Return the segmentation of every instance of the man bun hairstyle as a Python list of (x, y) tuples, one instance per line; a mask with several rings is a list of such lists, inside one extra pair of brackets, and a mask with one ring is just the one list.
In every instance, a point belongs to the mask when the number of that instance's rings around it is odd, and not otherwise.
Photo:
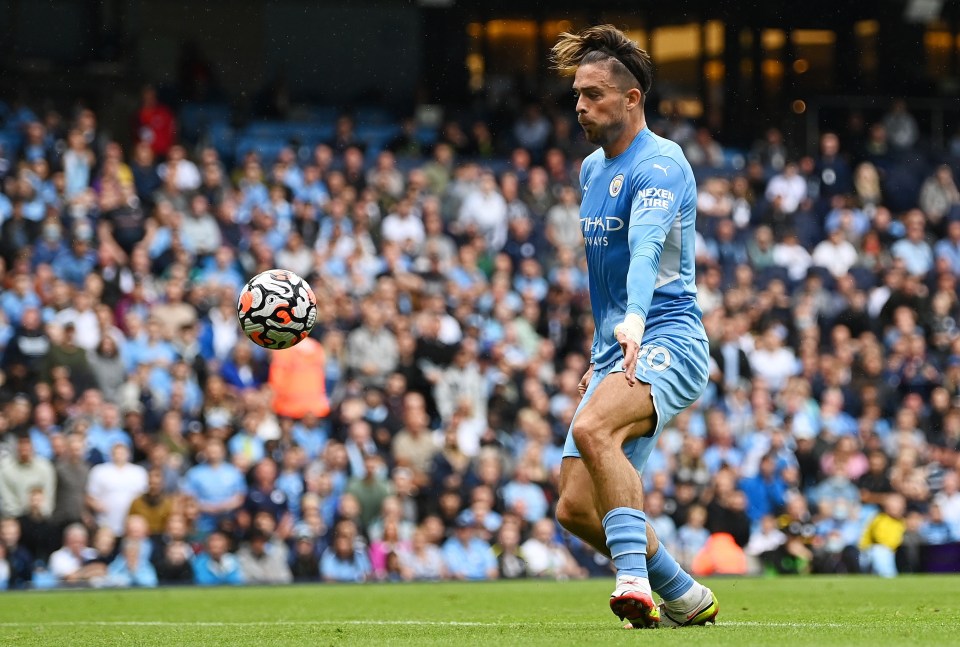
[(580, 65), (607, 62), (613, 66), (614, 73), (623, 81), (636, 85), (645, 97), (652, 87), (653, 77), (653, 64), (649, 54), (626, 36), (622, 31), (611, 25), (605, 24), (587, 28), (575, 34), (566, 32), (560, 34), (557, 42), (551, 50), (551, 59), (554, 68), (565, 74), (573, 74)]

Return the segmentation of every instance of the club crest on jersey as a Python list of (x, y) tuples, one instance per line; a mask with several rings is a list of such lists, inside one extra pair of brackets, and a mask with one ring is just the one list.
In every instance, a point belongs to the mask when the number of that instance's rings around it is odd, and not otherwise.
[(612, 180), (609, 186), (609, 195), (612, 197), (617, 197), (621, 190), (623, 185), (624, 179), (624, 174), (617, 174)]

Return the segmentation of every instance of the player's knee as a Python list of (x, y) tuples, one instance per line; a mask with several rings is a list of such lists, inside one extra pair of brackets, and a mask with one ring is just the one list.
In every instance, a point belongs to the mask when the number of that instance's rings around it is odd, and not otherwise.
[[(587, 416), (580, 416), (573, 422), (572, 434), (578, 450), (583, 457), (590, 457), (596, 454), (603, 444), (604, 438), (604, 430)], [(606, 439), (609, 440), (608, 434)]]

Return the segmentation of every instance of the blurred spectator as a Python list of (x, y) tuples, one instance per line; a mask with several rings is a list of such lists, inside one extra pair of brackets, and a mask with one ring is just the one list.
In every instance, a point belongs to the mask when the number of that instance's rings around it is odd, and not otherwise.
[(29, 507), (25, 514), (18, 519), (21, 535), (21, 543), (30, 553), (36, 561), (46, 562), (49, 557), (59, 546), (60, 527), (53, 523), (49, 514), (44, 512), (45, 497), (42, 489), (37, 488), (30, 492)]
[(3, 547), (6, 563), (8, 567), (7, 588), (14, 589), (28, 588), (32, 578), (34, 561), (34, 557), (30, 552), (21, 542), (21, 529), (19, 521), (15, 518), (3, 517), (0, 521), (0, 543)]
[(695, 556), (703, 549), (710, 535), (705, 526), (707, 519), (706, 509), (700, 505), (692, 505), (687, 512), (685, 522), (677, 529), (676, 550), (677, 560), (685, 569), (689, 569)]
[(684, 154), (691, 165), (695, 167), (704, 166), (714, 168), (721, 168), (724, 163), (724, 155), (722, 147), (714, 139), (709, 129), (700, 126), (696, 131), (693, 139), (682, 146)]
[(556, 527), (553, 519), (541, 519), (532, 525), (530, 538), (521, 545), (520, 549), (527, 566), (527, 573), (533, 577), (556, 579), (581, 578), (585, 576), (585, 572), (575, 561), (567, 548), (555, 539)]
[(288, 548), (284, 543), (261, 530), (254, 530), (251, 534), (249, 540), (242, 545), (237, 552), (237, 557), (243, 576), (244, 583), (267, 584), (280, 584), (289, 583), (294, 579), (288, 564)]
[(129, 462), (130, 451), (124, 443), (118, 442), (112, 445), (110, 453), (110, 461), (97, 465), (91, 469), (88, 480), (86, 502), (96, 516), (97, 523), (108, 527), (119, 536), (123, 535), (124, 523), (134, 500), (147, 490), (148, 484), (147, 472), (143, 467)]
[(484, 239), (489, 249), (497, 251), (503, 248), (507, 237), (507, 205), (497, 186), (494, 174), (487, 171), (480, 176), (479, 186), (468, 192), (465, 196), (456, 221), (457, 231), (467, 238), (478, 235)]
[(203, 449), (204, 462), (189, 469), (186, 473), (181, 487), (185, 493), (196, 499), (201, 513), (197, 523), (199, 529), (204, 532), (210, 532), (217, 528), (220, 523), (231, 519), (233, 515), (242, 505), (247, 492), (247, 487), (242, 474), (234, 465), (225, 462), (225, 449), (222, 441), (215, 438), (209, 438)]
[(316, 551), (314, 538), (309, 532), (303, 531), (296, 534), (290, 568), (293, 581), (298, 582), (313, 582), (318, 581), (320, 572), (320, 563)]
[(758, 160), (764, 167), (772, 170), (778, 172), (782, 170), (786, 164), (788, 157), (788, 151), (784, 141), (782, 132), (776, 127), (767, 128), (763, 139), (756, 142), (751, 151), (751, 156)]
[(83, 436), (78, 433), (69, 433), (65, 440), (65, 450), (56, 463), (55, 467), (57, 487), (52, 519), (62, 527), (72, 523), (88, 521), (85, 498), (90, 467), (85, 461), (86, 449)]
[(226, 535), (218, 531), (214, 531), (206, 539), (206, 550), (198, 555), (193, 562), (194, 578), (195, 583), (199, 585), (235, 585), (244, 583), (244, 576), (240, 562), (234, 554), (229, 551), (229, 543)]
[(426, 533), (422, 528), (414, 532), (409, 552), (401, 556), (401, 565), (405, 580), (434, 581), (446, 578), (447, 574), (446, 566), (439, 548), (428, 541)]
[(838, 278), (847, 274), (850, 269), (857, 263), (858, 255), (855, 247), (847, 238), (846, 232), (839, 227), (829, 232), (828, 238), (817, 245), (814, 249), (811, 258), (813, 265), (827, 269), (833, 277)]
[(926, 179), (921, 188), (919, 200), (919, 206), (929, 221), (935, 228), (939, 227), (944, 219), (960, 206), (960, 193), (955, 182), (952, 169), (949, 165), (940, 165), (936, 170), (934, 174)]
[(900, 151), (909, 151), (915, 147), (919, 138), (919, 130), (916, 120), (909, 111), (905, 99), (896, 99), (883, 119), (883, 123), (887, 136), (887, 140), (893, 149)]
[(433, 458), (439, 449), (434, 441), (432, 432), (428, 426), (428, 419), (423, 395), (408, 392), (403, 399), (403, 428), (394, 436), (391, 447), (392, 454), (398, 466), (407, 467), (413, 471), (415, 484), (422, 487), (430, 483), (429, 472)]
[(139, 541), (128, 539), (121, 543), (120, 554), (109, 565), (105, 579), (105, 586), (139, 587), (150, 588), (157, 586), (158, 580), (155, 568), (149, 562), (141, 558), (141, 553), (143, 546)]
[(347, 336), (346, 357), (348, 369), (364, 384), (383, 388), (387, 377), (395, 368), (397, 363), (397, 348), (395, 335), (385, 325), (385, 316), (381, 305), (367, 299), (362, 306), (362, 324)]
[(881, 511), (868, 522), (860, 542), (860, 548), (863, 553), (866, 570), (882, 577), (893, 577), (898, 574), (895, 558), (895, 553), (902, 543), (905, 530), (904, 516), (906, 508), (905, 498), (899, 494), (891, 494), (885, 500)]
[(906, 237), (899, 240), (892, 245), (891, 252), (894, 258), (902, 261), (905, 268), (910, 274), (921, 277), (925, 276), (932, 269), (934, 260), (933, 251), (925, 239), (926, 233), (926, 219), (920, 210), (912, 210), (904, 216), (906, 231)]
[(461, 520), (456, 523), (454, 535), (443, 544), (442, 550), (445, 564), (451, 578), (457, 580), (486, 580), (497, 579), (499, 575), (497, 559), (490, 545), (485, 541), (477, 536), (475, 527), (467, 521)]
[(63, 547), (52, 554), (49, 563), (49, 570), (56, 577), (58, 582), (63, 585), (71, 585), (86, 584), (104, 577), (106, 573), (106, 564), (94, 561), (97, 551), (88, 544), (89, 539), (87, 530), (82, 524), (74, 523), (67, 526), (63, 533)]
[[(509, 523), (502, 525), (497, 535), (497, 542), (492, 546), (497, 559), (499, 579), (514, 579), (526, 577), (528, 573), (528, 566), (523, 550), (520, 545), (520, 532), (517, 524)], [(538, 557), (548, 557), (546, 550)]]
[(158, 101), (156, 89), (151, 86), (145, 86), (141, 93), (141, 102), (137, 117), (137, 140), (149, 143), (154, 154), (161, 157), (166, 155), (175, 141), (176, 131), (175, 117), (169, 108)]
[(321, 560), (320, 570), (323, 581), (332, 582), (364, 582), (372, 576), (372, 569), (369, 558), (363, 550), (356, 547), (355, 542), (355, 530), (350, 528), (350, 524), (344, 524), (335, 529), (331, 545), (323, 553)]
[(162, 468), (156, 467), (149, 470), (147, 477), (147, 490), (132, 502), (129, 509), (129, 515), (142, 517), (147, 523), (148, 531), (151, 536), (162, 534), (167, 525), (168, 520), (173, 511), (174, 501), (164, 490), (165, 481)]
[(29, 511), (31, 492), (36, 489), (42, 490), (44, 499), (42, 509), (44, 515), (48, 517), (53, 511), (54, 498), (56, 494), (56, 474), (50, 461), (35, 454), (33, 444), (29, 435), (17, 435), (15, 452), (0, 457), (0, 516), (9, 517), (19, 517)]

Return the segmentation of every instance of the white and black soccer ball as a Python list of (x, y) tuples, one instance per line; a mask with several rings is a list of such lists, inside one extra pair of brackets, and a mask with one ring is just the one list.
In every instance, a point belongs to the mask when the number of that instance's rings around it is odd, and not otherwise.
[(240, 292), (237, 309), (240, 324), (247, 337), (255, 343), (265, 348), (278, 350), (292, 347), (308, 336), (317, 319), (316, 298), (309, 284), (294, 272), (280, 269), (272, 269), (263, 272), (252, 278)]

